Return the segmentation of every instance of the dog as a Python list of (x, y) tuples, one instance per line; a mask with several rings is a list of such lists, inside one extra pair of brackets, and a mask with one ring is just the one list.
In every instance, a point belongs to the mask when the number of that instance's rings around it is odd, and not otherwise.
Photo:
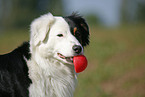
[(26, 42), (25, 42), (20, 46), (8, 54), (0, 55), (0, 97), (73, 97), (73, 93), (74, 93), (77, 82), (77, 74), (74, 69), (73, 61), (73, 57), (77, 55), (83, 55), (84, 53), (84, 47), (88, 45), (89, 43), (89, 28), (84, 18), (77, 14), (73, 14), (69, 16), (64, 17), (58, 16), (54, 16), (50, 13), (48, 13), (41, 16), (33, 21), (30, 27), (30, 41)]

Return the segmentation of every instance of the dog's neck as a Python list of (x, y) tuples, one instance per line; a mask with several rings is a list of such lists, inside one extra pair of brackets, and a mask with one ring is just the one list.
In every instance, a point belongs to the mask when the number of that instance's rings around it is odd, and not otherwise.
[(74, 92), (77, 81), (77, 77), (75, 72), (74, 71), (74, 67), (68, 64), (64, 64), (60, 62), (55, 59), (44, 59), (40, 57), (35, 57), (35, 58), (34, 59), (32, 55), (31, 60), (28, 61), (29, 72), (29, 76), (32, 81), (32, 83), (29, 88), (29, 93), (30, 97), (72, 97)]

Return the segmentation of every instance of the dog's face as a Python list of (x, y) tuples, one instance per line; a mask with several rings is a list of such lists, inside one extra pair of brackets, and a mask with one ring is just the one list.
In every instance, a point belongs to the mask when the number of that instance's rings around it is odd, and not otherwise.
[(72, 64), (73, 58), (73, 56), (80, 55), (84, 54), (83, 53), (83, 47), (89, 44), (89, 30), (87, 25), (84, 19), (76, 15), (74, 15), (66, 17), (57, 17), (51, 16), (53, 15), (49, 13), (49, 14), (44, 15), (39, 18), (38, 18), (32, 22), (31, 29), (31, 41), (30, 39), (31, 47), (31, 52), (39, 54), (41, 57), (46, 58), (54, 58), (63, 62), (66, 63)]

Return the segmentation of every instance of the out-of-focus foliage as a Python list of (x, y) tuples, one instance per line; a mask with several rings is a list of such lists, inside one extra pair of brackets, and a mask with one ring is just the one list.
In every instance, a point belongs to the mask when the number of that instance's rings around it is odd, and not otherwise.
[(22, 27), (28, 28), (32, 20), (37, 17), (41, 15), (42, 14), (49, 12), (47, 11), (54, 13), (54, 15), (62, 15), (62, 1), (60, 0), (0, 0), (0, 6), (1, 10), (0, 11), (1, 11), (0, 16), (0, 28), (12, 28), (10, 27), (16, 28), (14, 27), (20, 28), (24, 28)]
[(85, 19), (87, 20), (88, 24), (93, 25), (100, 24), (99, 18), (97, 17), (95, 16), (97, 15), (92, 14), (88, 14), (90, 15), (87, 15)]
[(122, 9), (121, 13), (122, 11), (122, 22), (125, 23), (131, 23), (129, 24), (136, 23), (144, 23), (145, 21), (145, 1), (143, 0), (122, 0), (122, 6), (121, 11)]
[(139, 4), (138, 14), (138, 18), (140, 22), (145, 22), (145, 3), (141, 4), (143, 3)]
[[(0, 30), (4, 29), (17, 28), (29, 28), (29, 26), (32, 20), (37, 17), (48, 12), (50, 12), (54, 15), (64, 15), (66, 10), (71, 10), (70, 14), (71, 13), (73, 12), (71, 9), (73, 9), (71, 6), (67, 5), (68, 3), (65, 2), (68, 0), (0, 0)], [(145, 1), (143, 0), (121, 0), (121, 11), (115, 14), (119, 14), (120, 20), (116, 20), (123, 23), (131, 23), (129, 24), (136, 23), (140, 23), (138, 22), (144, 23), (145, 19)], [(91, 12), (86, 13), (84, 12), (86, 11), (82, 12), (79, 9), (79, 5), (75, 6), (73, 7), (75, 7), (74, 10), (78, 8), (78, 10), (77, 10), (79, 13), (84, 13), (89, 24), (93, 24), (91, 25), (98, 24), (98, 25), (102, 24), (107, 21), (111, 21), (113, 20), (108, 20), (108, 18), (107, 19), (101, 18), (100, 17), (110, 17), (110, 15), (109, 14), (103, 15), (103, 16), (98, 13), (94, 11), (94, 13), (90, 11)], [(101, 6), (100, 9), (95, 9), (101, 12), (102, 10), (100, 10), (105, 8), (106, 8), (105, 3), (104, 1), (104, 6)], [(90, 6), (83, 6), (87, 9), (88, 8), (92, 6)], [(97, 0), (94, 3), (94, 4), (101, 1)], [(67, 6), (71, 7), (71, 8), (66, 9), (66, 5)], [(109, 2), (111, 3), (112, 2), (113, 4), (113, 1)], [(74, 4), (76, 3), (71, 2)], [(79, 1), (80, 0), (76, 1), (79, 2)], [(106, 12), (109, 13), (109, 12), (110, 11)], [(76, 2), (75, 0), (74, 2)], [(91, 0), (90, 2), (92, 2)], [(108, 9), (110, 9), (109, 7)], [(105, 20), (102, 20), (103, 19)]]

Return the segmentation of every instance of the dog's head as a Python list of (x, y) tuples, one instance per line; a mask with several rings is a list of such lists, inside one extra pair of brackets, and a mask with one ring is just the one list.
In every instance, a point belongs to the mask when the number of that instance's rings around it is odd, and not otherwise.
[(63, 62), (71, 64), (74, 56), (83, 54), (83, 48), (87, 45), (89, 44), (89, 30), (88, 26), (83, 18), (78, 15), (74, 14), (70, 15), (72, 16), (62, 17), (58, 17), (54, 16), (50, 13), (48, 13), (34, 20), (31, 25), (31, 37), (30, 41), (31, 47), (31, 52), (35, 54), (39, 54), (39, 56), (46, 58), (55, 58)]

